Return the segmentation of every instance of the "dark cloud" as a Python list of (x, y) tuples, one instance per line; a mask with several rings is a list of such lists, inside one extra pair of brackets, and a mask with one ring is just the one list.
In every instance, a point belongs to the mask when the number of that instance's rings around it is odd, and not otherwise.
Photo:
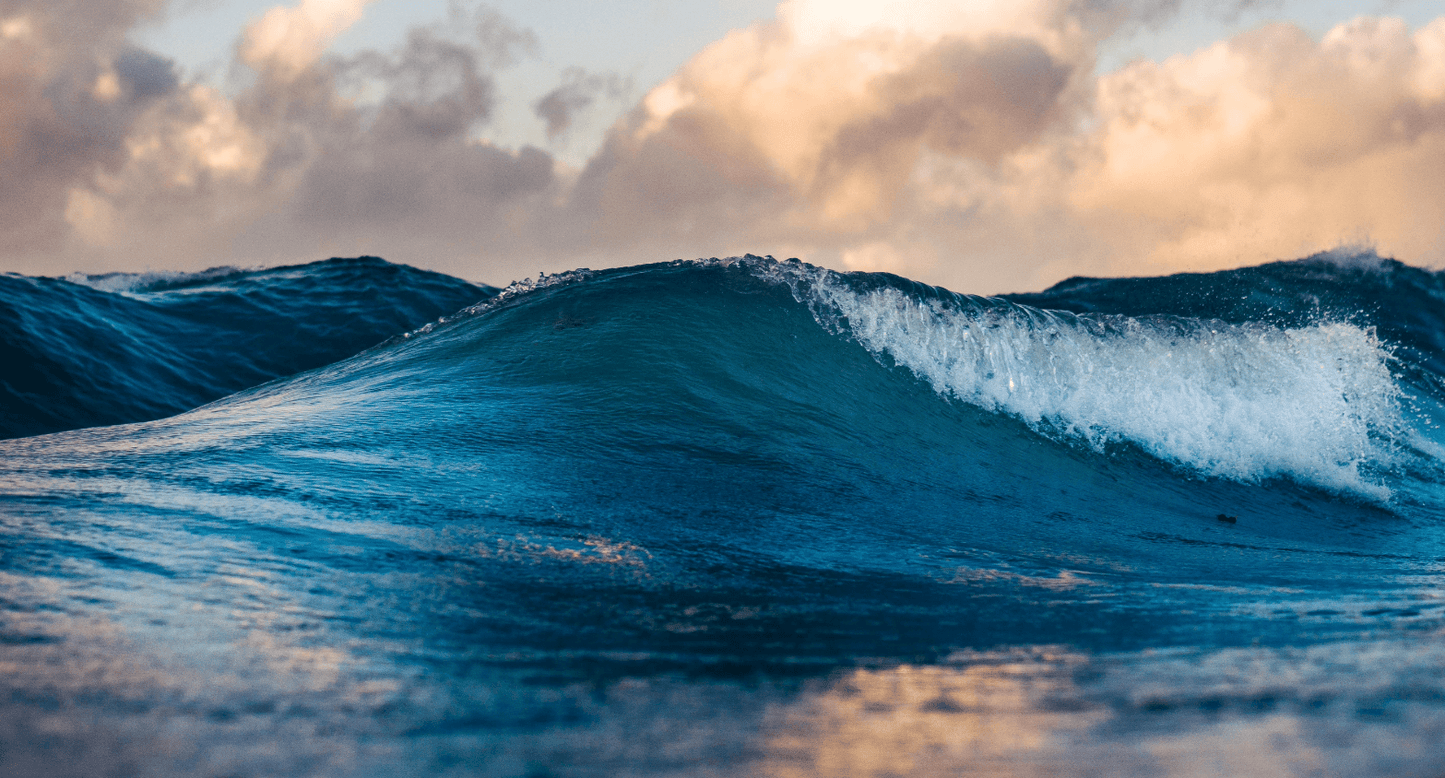
[[(675, 114), (663, 132), (638, 136), (639, 114), (610, 133), (602, 149), (591, 160), (571, 192), (566, 218), (560, 220), (570, 228), (563, 233), (571, 245), (614, 248), (654, 246), (661, 251), (675, 251), (678, 245), (709, 246), (744, 244), (749, 236), (759, 236), (797, 204), (791, 183), (750, 139), (720, 117), (704, 108)], [(720, 248), (697, 253), (727, 253)]]
[(134, 100), (144, 100), (166, 96), (174, 92), (181, 82), (174, 62), (146, 50), (131, 47), (124, 50), (115, 58), (113, 67), (127, 94)]
[(539, 149), (506, 150), (482, 140), (496, 107), (495, 69), (535, 52), (535, 36), (487, 10), (474, 12), (454, 3), (448, 23), (410, 29), (402, 45), (391, 51), (365, 51), (351, 57), (323, 57), (303, 69), (260, 66), (250, 87), (233, 100), (240, 129), (259, 142), (261, 156), (254, 178), (241, 185), (211, 188), (204, 196), (154, 217), (175, 219), (177, 213), (190, 212), (201, 225), (209, 215), (228, 208), (238, 215), (230, 247), (236, 260), (298, 259), (317, 254), (380, 254), (389, 258), (462, 272), (482, 251), (526, 247), (557, 187), (552, 157)]
[(534, 104), (534, 114), (545, 122), (548, 139), (555, 139), (565, 134), (572, 124), (576, 115), (590, 106), (601, 94), (613, 99), (620, 99), (630, 91), (631, 83), (616, 74), (589, 74), (583, 69), (573, 67), (565, 71), (562, 85), (546, 94)]
[(376, 105), (359, 107), (329, 103), (330, 112), (323, 122), (312, 115), (299, 131), (310, 131), (317, 146), (312, 154), (291, 161), (305, 170), (293, 200), (292, 229), (304, 233), (386, 238), (386, 233), (425, 231), (437, 238), (466, 239), (486, 224), (499, 230), (501, 218), (511, 205), (548, 190), (554, 183), (551, 157), (536, 148), (510, 152), (479, 141), (478, 131), (491, 119), (497, 92), (487, 64), (500, 58), (492, 46), (512, 50), (530, 38), (514, 31), (504, 35), (496, 19), (484, 19), (476, 40), (453, 39), (436, 29), (422, 28), (411, 31), (404, 46), (392, 53), (368, 52), (348, 60), (329, 60), (320, 66), (337, 80), (366, 82), (384, 90)]
[(338, 78), (377, 82), (385, 88), (385, 95), (378, 107), (368, 112), (374, 117), (369, 131), (385, 141), (420, 141), (442, 142), (463, 137), (472, 129), (490, 119), (495, 104), (495, 86), (492, 77), (483, 71), (483, 54), (476, 46), (442, 37), (434, 31), (422, 28), (410, 31), (404, 48), (390, 55), (369, 51), (350, 61), (334, 61), (329, 64)]
[(123, 35), (136, 22), (159, 9), (159, 2), (11, 2), (0, 3), (0, 18), (7, 26), (0, 44), (0, 176), (6, 183), (0, 190), (0, 252), (57, 251), (68, 231), (65, 219), (71, 188), (88, 183), (99, 173), (114, 170), (125, 161), (127, 140), (137, 120), (150, 106), (172, 94), (179, 84), (171, 61), (127, 44)]
[(1034, 141), (1062, 114), (1064, 93), (1076, 66), (1054, 59), (1038, 42), (1027, 39), (994, 39), (980, 43), (948, 37), (930, 49), (909, 69), (879, 80), (873, 89), (884, 109), (845, 123), (823, 154), (817, 186), (825, 189), (862, 166), (870, 169), (873, 175), (888, 179), (890, 189), (898, 189), (911, 172), (921, 145), (946, 154), (992, 162)]

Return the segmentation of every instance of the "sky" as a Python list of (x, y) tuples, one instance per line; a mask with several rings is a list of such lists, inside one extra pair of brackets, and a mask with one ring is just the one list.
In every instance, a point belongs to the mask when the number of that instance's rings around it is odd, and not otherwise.
[(36, 275), (289, 264), (364, 253), (496, 285), (543, 272), (754, 252), (849, 270), (884, 270), (975, 294), (1038, 289), (1072, 275), (1146, 275), (1227, 268), (1362, 245), (1427, 268), (1445, 266), (1445, 14), (1435, 2), (1320, 0), (1002, 0), (883, 2), (875, 0), (619, 0), (608, 5), (565, 0), (296, 0), (0, 0), (0, 270)]

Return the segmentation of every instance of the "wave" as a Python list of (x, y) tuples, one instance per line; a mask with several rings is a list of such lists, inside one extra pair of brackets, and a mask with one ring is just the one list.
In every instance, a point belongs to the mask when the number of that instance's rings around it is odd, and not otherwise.
[[(1182, 277), (1119, 280), (1130, 287), (1120, 293), (1109, 281), (1073, 279), (1042, 295), (994, 299), (961, 295), (886, 274), (838, 273), (798, 263), (752, 257), (690, 262), (606, 272), (580, 271), (512, 285), (495, 298), (440, 323), (488, 313), (554, 286), (617, 285), (649, 273), (701, 273), (724, 267), (788, 290), (824, 330), (861, 346), (887, 367), (903, 369), (927, 383), (940, 397), (1019, 419), (1046, 438), (1078, 441), (1099, 452), (1122, 442), (1197, 475), (1253, 483), (1280, 478), (1379, 502), (1391, 499), (1390, 480), (1404, 470), (1437, 472), (1444, 450), (1435, 438), (1439, 413), (1438, 331), (1419, 324), (1437, 315), (1433, 300), (1445, 292), (1440, 276), (1379, 258), (1316, 258), (1253, 269), (1281, 297), (1285, 278), (1304, 277), (1293, 298), (1308, 305), (1221, 310), (1215, 296), (1237, 297), (1236, 291), (1171, 290), (1152, 297), (1136, 287), (1178, 286)], [(1413, 281), (1424, 310), (1361, 302), (1372, 291), (1381, 300), (1406, 283)], [(1087, 285), (1093, 311), (1048, 310), (1017, 300), (1051, 298), (1066, 288), (1076, 308)], [(1108, 300), (1129, 301), (1140, 308), (1129, 314), (1097, 311)], [(758, 311), (737, 310), (739, 320), (759, 317)], [(1221, 286), (1221, 279), (1206, 275), (1205, 282)], [(1176, 301), (1174, 307), (1156, 305), (1159, 299)], [(1379, 287), (1370, 291), (1361, 273)]]
[[(837, 273), (797, 263), (749, 257), (566, 273), (514, 285), (486, 300), (341, 361), (248, 389), (184, 414), (159, 420), (24, 439), (6, 444), (4, 480), (18, 493), (66, 502), (121, 500), (128, 510), (216, 517), (259, 544), (254, 559), (290, 559), (270, 544), (319, 530), (366, 538), (334, 541), (348, 547), (394, 546), (404, 527), (431, 527), (445, 553), (476, 560), (477, 584), (525, 593), (498, 613), (531, 612), (527, 565), (567, 568), (554, 583), (565, 590), (620, 586), (773, 591), (764, 581), (786, 569), (825, 582), (836, 576), (878, 576), (950, 601), (942, 580), (1007, 604), (1023, 589), (1083, 608), (1069, 625), (1035, 623), (1037, 611), (969, 602), (937, 607), (976, 608), (969, 645), (1064, 639), (1098, 647), (1151, 626), (1095, 635), (1094, 620), (1133, 618), (1098, 604), (1161, 586), (1205, 609), (1222, 588), (1243, 598), (1260, 586), (1337, 593), (1347, 580), (1390, 581), (1445, 552), (1431, 528), (1445, 513), (1437, 430), (1414, 389), (1391, 371), (1398, 358), (1367, 322), (1330, 316), (1311, 323), (1228, 322), (1166, 315), (1072, 314), (953, 293), (884, 274)], [(575, 646), (574, 625), (561, 617), (519, 639), (518, 650), (553, 641)], [(655, 636), (658, 651), (692, 653), (691, 637)], [(1243, 535), (1222, 537), (1218, 515), (1238, 518)], [(853, 603), (860, 594), (808, 590)], [(779, 662), (803, 649), (782, 640)]]
[(800, 295), (828, 322), (875, 354), (912, 371), (944, 396), (1020, 418), (1037, 431), (1053, 437), (1081, 440), (1101, 452), (1108, 444), (1127, 440), (1147, 452), (1203, 475), (1252, 482), (1278, 477), (1384, 500), (1391, 492), (1378, 478), (1398, 464), (1401, 448), (1423, 445), (1404, 414), (1401, 389), (1391, 372), (1392, 354), (1371, 328), (1344, 322), (1321, 322), (1293, 327), (1250, 321), (1234, 324), (1217, 319), (1062, 313), (1009, 302), (938, 293), (921, 296), (880, 279), (812, 271)]
[[(877, 753), (957, 754), (970, 770), (978, 721), (1025, 720), (1030, 742), (1059, 744), (1058, 772), (1085, 772), (1154, 743), (1213, 754), (1240, 731), (1325, 733), (1327, 742), (1386, 744), (1353, 755), (1363, 774), (1400, 774), (1387, 751), (1408, 751), (1421, 769), (1439, 763), (1439, 561), (1445, 558), (1445, 494), (1431, 320), (1439, 275), (1378, 261), (1282, 263), (1228, 278), (1298, 304), (1250, 312), (1187, 290), (1242, 289), (1213, 277), (1073, 281), (1052, 291), (1060, 304), (968, 297), (885, 274), (837, 273), (797, 263), (747, 257), (565, 273), (517, 284), (359, 353), (161, 419), (0, 441), (0, 663), (0, 751), (40, 765), (75, 751), (151, 774), (471, 772), (520, 776), (542, 765), (580, 774), (705, 771), (755, 752), (776, 755), (778, 770), (742, 762), (737, 775), (790, 771), (804, 740), (831, 754), (863, 729), (909, 733)], [(112, 291), (21, 278), (115, 310), (147, 312), (233, 293), (244, 277), (102, 278)], [(316, 275), (395, 273), (387, 292), (407, 300), (408, 271), (324, 265), (285, 269), (316, 317), (302, 333), (352, 327), (346, 284), (316, 285)], [(595, 757), (623, 741), (667, 761)], [(110, 353), (75, 336), (69, 347), (99, 362)], [(255, 356), (239, 339), (206, 357)], [(699, 733), (722, 744), (699, 754)]]
[[(776, 320), (778, 306), (800, 305), (833, 341), (856, 344), (889, 370), (902, 370), (926, 383), (940, 398), (1018, 419), (1044, 438), (1076, 442), (1102, 454), (1124, 444), (1200, 477), (1252, 483), (1281, 478), (1374, 501), (1389, 502), (1401, 472), (1434, 474), (1442, 457), (1437, 433), (1445, 350), (1442, 276), (1369, 255), (1323, 255), (1303, 260), (1219, 273), (1150, 279), (1070, 279), (1042, 293), (991, 299), (962, 295), (886, 274), (842, 273), (759, 257), (669, 263), (596, 272), (584, 270), (519, 282), (499, 291), (369, 258), (257, 271), (218, 268), (196, 274), (112, 274), (62, 280), (3, 277), (14, 326), (6, 346), (20, 354), (3, 399), (8, 435), (165, 416), (269, 380), (333, 362), (402, 331), (387, 344), (426, 339), (437, 330), (479, 326), (502, 311), (603, 293), (614, 311), (656, 309), (654, 298), (712, 285), (715, 294), (755, 287), (747, 296), (715, 299), (718, 333), (738, 329), (741, 321)], [(626, 338), (668, 352), (689, 348), (638, 315)], [(378, 359), (397, 371), (396, 357), (384, 351), (338, 367), (353, 372)], [(835, 369), (830, 357), (798, 353), (792, 373), (806, 360), (820, 373)], [(418, 383), (439, 381), (428, 364), (402, 373)], [(554, 325), (563, 329), (585, 326), (589, 320), (562, 311)], [(791, 300), (756, 293), (764, 287), (785, 292)], [(688, 392), (695, 375), (671, 378)], [(729, 362), (729, 344), (719, 344), (716, 359)]]
[(1398, 357), (1397, 366), (1409, 381), (1421, 381), (1438, 393), (1445, 370), (1445, 273), (1414, 267), (1364, 251), (1336, 250), (1302, 259), (1209, 273), (1183, 273), (1159, 278), (1070, 278), (1040, 293), (1007, 295), (1007, 299), (1032, 306), (1078, 313), (1105, 313), (1139, 317), (1156, 313), (1239, 324), (1253, 322), (1293, 328), (1324, 320), (1354, 323), (1363, 328), (1374, 328)]
[(489, 296), (496, 291), (457, 279), (365, 257), (259, 270), (218, 268), (194, 274), (170, 273), (75, 275), (62, 279), (0, 275), (0, 360), (7, 366), (0, 376), (0, 438), (159, 418), (187, 410), (253, 385), (337, 361), (403, 331)]

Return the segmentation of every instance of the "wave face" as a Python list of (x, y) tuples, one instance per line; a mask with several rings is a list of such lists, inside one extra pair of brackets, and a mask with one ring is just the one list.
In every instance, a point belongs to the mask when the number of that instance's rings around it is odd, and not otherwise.
[(489, 296), (495, 291), (449, 277), (366, 257), (252, 271), (220, 268), (194, 274), (169, 273), (82, 275), (61, 279), (0, 275), (0, 363), (0, 438), (27, 436), (68, 429), (155, 419), (183, 411), (260, 383), (334, 362), (390, 337)]
[(1391, 371), (1392, 355), (1372, 330), (1345, 322), (1318, 322), (1291, 327), (1168, 316), (1072, 315), (1025, 306), (939, 294), (921, 299), (888, 285), (862, 291), (826, 276), (803, 294), (868, 350), (912, 371), (945, 397), (1019, 418), (1048, 437), (1082, 440), (1099, 451), (1123, 440), (1198, 474), (1252, 482), (1279, 477), (1386, 500), (1391, 492), (1380, 482), (1397, 463), (1400, 448), (1419, 440), (1402, 409), (1402, 392)]
[[(989, 773), (1188, 775), (1201, 758), (1230, 751), (1272, 776), (1327, 763), (1350, 775), (1424, 774), (1440, 763), (1445, 694), (1434, 636), (1444, 627), (1445, 483), (1438, 275), (1367, 257), (1320, 258), (1210, 276), (1068, 282), (1038, 296), (972, 298), (885, 274), (838, 274), (799, 263), (749, 257), (567, 273), (525, 283), (348, 359), (248, 389), (176, 417), (0, 442), (0, 661), (17, 670), (0, 681), (0, 742), (18, 763), (138, 764), (146, 774), (634, 774), (805, 775)], [(1294, 302), (1239, 308), (1252, 293)]]

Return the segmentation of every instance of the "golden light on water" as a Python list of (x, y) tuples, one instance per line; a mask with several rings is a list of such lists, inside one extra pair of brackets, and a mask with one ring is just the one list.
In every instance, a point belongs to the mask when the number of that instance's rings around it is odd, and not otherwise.
[(1108, 718), (1104, 710), (1056, 703), (1071, 696), (1068, 668), (1082, 659), (1072, 656), (1053, 663), (1013, 662), (965, 667), (905, 666), (889, 669), (859, 669), (840, 678), (823, 693), (807, 697), (779, 712), (766, 747), (769, 755), (763, 774), (780, 778), (954, 774), (966, 767), (970, 776), (1014, 776), (1044, 774), (1042, 767), (1062, 757), (1064, 737)]

